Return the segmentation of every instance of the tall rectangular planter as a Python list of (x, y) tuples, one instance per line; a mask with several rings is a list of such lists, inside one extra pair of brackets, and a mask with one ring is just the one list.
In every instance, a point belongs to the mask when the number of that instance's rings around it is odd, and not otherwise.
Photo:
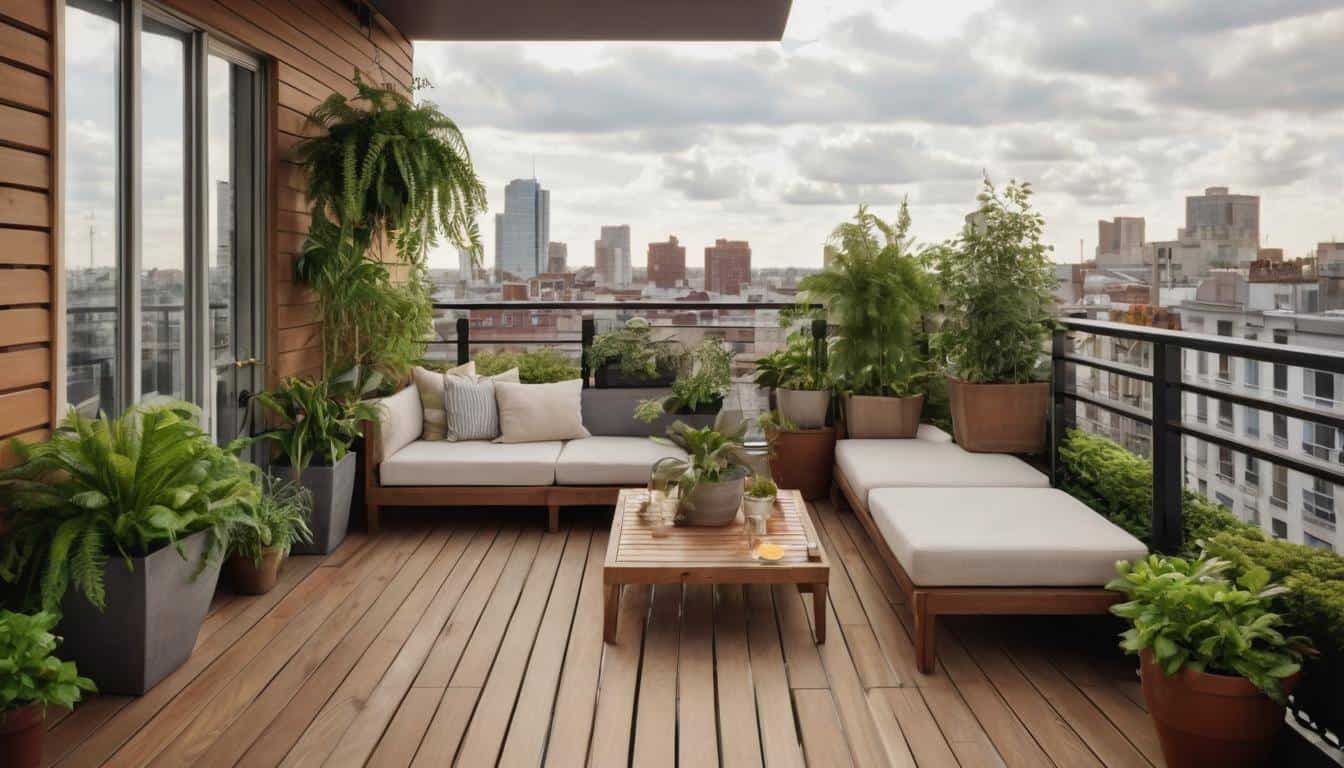
[[(313, 501), (311, 524), (313, 539), (308, 543), (294, 543), (292, 554), (329, 554), (343, 542), (347, 531), (358, 462), (354, 451), (350, 451), (334, 465), (310, 465), (300, 473), (299, 482), (312, 493)], [(292, 479), (290, 468), (285, 465), (271, 465), (270, 474), (287, 479)]]
[(1036, 382), (1017, 384), (974, 384), (948, 377), (949, 404), (956, 442), (964, 449), (973, 452), (1038, 454), (1045, 451), (1047, 418), (1051, 397), (1049, 382)]
[(924, 402), (924, 394), (906, 397), (845, 395), (843, 399), (846, 434), (853, 439), (913, 439), (917, 432)]
[(185, 558), (171, 545), (133, 561), (130, 568), (121, 556), (111, 556), (105, 565), (106, 607), (101, 611), (73, 588), (64, 597), (59, 632), (64, 638), (59, 654), (76, 662), (79, 672), (95, 681), (101, 694), (142, 695), (184, 663), (190, 656), (216, 587), (222, 558), (217, 557), (197, 574), (210, 532), (204, 530), (180, 541)]

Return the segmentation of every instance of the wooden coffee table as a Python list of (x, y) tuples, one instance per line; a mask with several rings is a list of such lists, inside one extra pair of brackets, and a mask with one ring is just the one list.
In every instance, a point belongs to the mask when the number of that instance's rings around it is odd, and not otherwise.
[(780, 490), (764, 539), (784, 548), (784, 558), (776, 563), (763, 563), (751, 557), (742, 511), (734, 523), (723, 527), (675, 526), (662, 538), (655, 538), (642, 510), (648, 499), (647, 489), (622, 489), (617, 500), (603, 571), (604, 590), (604, 641), (615, 642), (620, 595), (623, 585), (692, 584), (795, 584), (800, 592), (812, 593), (816, 642), (825, 643), (827, 593), (830, 567), (826, 553), (822, 549), (804, 500), (797, 491)]

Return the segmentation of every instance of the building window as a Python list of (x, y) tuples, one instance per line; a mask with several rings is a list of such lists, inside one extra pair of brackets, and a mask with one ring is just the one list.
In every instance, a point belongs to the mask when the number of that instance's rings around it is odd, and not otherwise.
[(1335, 399), (1335, 378), (1333, 374), (1324, 371), (1305, 369), (1303, 373), (1303, 394), (1308, 400), (1325, 407), (1333, 407)]
[(1271, 521), (1271, 530), (1274, 537), (1281, 539), (1287, 539), (1288, 535), (1288, 530), (1286, 522), (1277, 518), (1273, 518)]
[(1244, 474), (1244, 480), (1246, 485), (1252, 487), (1258, 487), (1260, 483), (1260, 476), (1259, 459), (1247, 456)]
[[(1285, 395), (1288, 389), (1288, 367), (1283, 364), (1273, 364), (1273, 387), (1276, 395)], [(1273, 330), (1273, 341), (1277, 344), (1288, 344), (1288, 334), (1286, 330)]]
[(1219, 400), (1218, 405), (1218, 413), (1219, 411), (1218, 422), (1220, 427), (1229, 430), (1233, 430), (1234, 407), (1231, 402), (1224, 400)]
[(1197, 462), (1200, 467), (1203, 468), (1207, 465), (1209, 454), (1209, 444), (1206, 442), (1201, 440), (1197, 442), (1196, 452)]
[(1273, 439), (1276, 446), (1282, 448), (1286, 448), (1288, 444), (1288, 420), (1286, 415), (1275, 413), (1272, 414), (1273, 434)]
[[(1221, 381), (1230, 382), (1231, 378), (1230, 369), (1231, 369), (1230, 356), (1226, 354), (1218, 354), (1218, 377)], [(1233, 333), (1232, 328), (1233, 322), (1221, 320), (1217, 322), (1217, 335), (1226, 337), (1230, 337)]]
[(1208, 354), (1202, 351), (1195, 352), (1196, 358), (1196, 371), (1199, 376), (1207, 376), (1208, 372)]
[(1220, 505), (1230, 511), (1234, 508), (1234, 500), (1225, 494), (1218, 492), (1220, 493), (1215, 493), (1215, 501)]
[(1313, 535), (1308, 532), (1304, 532), (1304, 543), (1308, 546), (1328, 551), (1333, 551), (1333, 545), (1329, 542)]
[(1259, 438), (1260, 432), (1260, 410), (1247, 406), (1243, 408), (1244, 432), (1246, 436), (1254, 438)]
[(1313, 478), (1311, 487), (1303, 489), (1303, 513), (1312, 517), (1318, 522), (1322, 522), (1333, 526), (1337, 522), (1333, 502), (1333, 486), (1329, 483), (1318, 478)]
[(1234, 482), (1234, 461), (1232, 451), (1228, 448), (1219, 445), (1218, 452), (1218, 476), (1222, 479), (1229, 483)]
[(1196, 408), (1196, 416), (1198, 422), (1205, 423), (1208, 421), (1208, 404), (1207, 397), (1203, 395), (1197, 395)]
[(1278, 465), (1274, 465), (1272, 469), (1272, 483), (1270, 501), (1274, 505), (1281, 508), (1287, 508), (1287, 496), (1288, 492), (1287, 487), (1287, 469)]
[(1336, 446), (1336, 431), (1333, 427), (1308, 421), (1303, 423), (1303, 450), (1315, 458), (1329, 461)]

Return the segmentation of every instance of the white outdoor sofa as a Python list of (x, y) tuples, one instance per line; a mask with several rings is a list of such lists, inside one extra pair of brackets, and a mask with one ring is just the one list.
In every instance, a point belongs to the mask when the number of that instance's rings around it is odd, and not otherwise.
[(1143, 558), (1148, 551), (1141, 542), (1063, 491), (1051, 488), (1047, 476), (1015, 456), (966, 452), (942, 431), (924, 424), (915, 439), (841, 439), (836, 446), (836, 493), (854, 510), (895, 575), (914, 615), (916, 654), (920, 671), (934, 671), (936, 616), (956, 614), (1074, 614), (1106, 612), (1120, 597), (1102, 588), (1114, 573), (1115, 561)]

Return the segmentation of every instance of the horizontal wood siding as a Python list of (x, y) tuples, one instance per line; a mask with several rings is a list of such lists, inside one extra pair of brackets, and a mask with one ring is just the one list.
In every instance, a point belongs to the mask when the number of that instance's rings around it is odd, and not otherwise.
[[(59, 146), (58, 71), (60, 59), (59, 0), (0, 0), (0, 441), (16, 435), (27, 441), (44, 439), (53, 425), (59, 364), (55, 342), (60, 321), (61, 264), (57, 226), (59, 169), (53, 149)], [(268, 370), (271, 377), (320, 373), (321, 335), (315, 296), (309, 288), (294, 283), (292, 271), (309, 223), (302, 172), (289, 154), (298, 138), (309, 132), (304, 116), (333, 91), (352, 95), (355, 70), (377, 81), (388, 81), (409, 89), (413, 65), (411, 44), (379, 17), (372, 30), (361, 28), (350, 6), (340, 0), (165, 0), (165, 5), (263, 58), (271, 65), (268, 121), (273, 128), (269, 141), (268, 246)], [(13, 464), (13, 452), (0, 449), (0, 467)]]
[(47, 437), (54, 414), (53, 387), (56, 349), (53, 304), (59, 276), (53, 271), (57, 262), (54, 251), (55, 194), (52, 147), (57, 145), (53, 132), (56, 97), (54, 75), (57, 63), (54, 58), (56, 21), (51, 0), (0, 0), (0, 445), (0, 467), (10, 466), (17, 460), (8, 444), (13, 436), (29, 442)]

